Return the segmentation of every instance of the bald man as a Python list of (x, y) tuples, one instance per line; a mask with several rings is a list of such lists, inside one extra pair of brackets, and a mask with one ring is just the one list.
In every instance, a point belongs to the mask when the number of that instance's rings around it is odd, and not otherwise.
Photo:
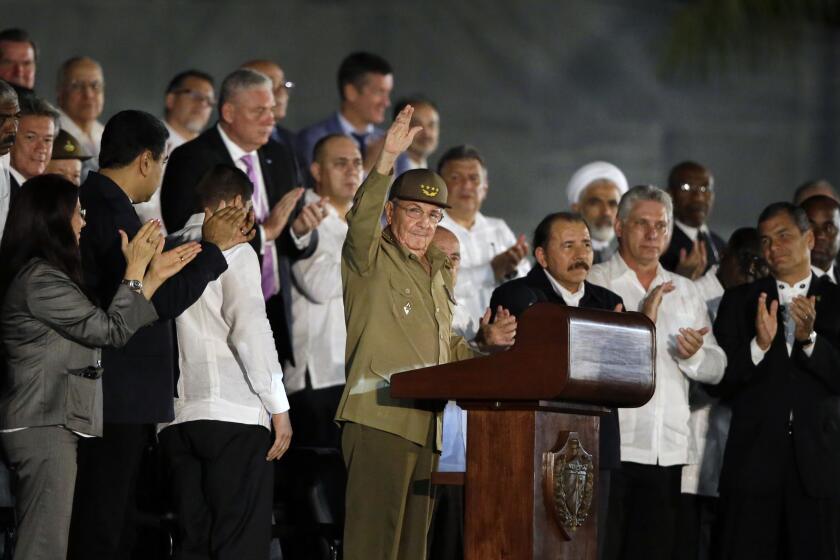
[(98, 159), (104, 126), (98, 119), (103, 112), (105, 83), (101, 65), (90, 57), (80, 56), (66, 60), (61, 66), (58, 73), (57, 100), (60, 111), (60, 129), (68, 132), (79, 141), (84, 151), (93, 157), (84, 164), (83, 176), (89, 170), (99, 169)]
[(799, 186), (794, 192), (793, 203), (799, 206), (807, 199), (813, 196), (820, 195), (826, 196), (840, 202), (840, 196), (830, 182), (824, 179), (817, 179), (808, 181)]

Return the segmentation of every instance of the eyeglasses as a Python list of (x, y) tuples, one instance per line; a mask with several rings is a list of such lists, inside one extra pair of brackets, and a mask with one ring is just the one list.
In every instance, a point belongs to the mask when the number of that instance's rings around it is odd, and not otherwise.
[(713, 192), (713, 185), (710, 184), (706, 185), (691, 185), (687, 183), (684, 183), (678, 187), (679, 192), (686, 193), (690, 192), (694, 194), (698, 193), (705, 194)]
[(280, 82), (274, 90), (276, 92), (283, 90), (290, 90), (294, 88), (295, 87), (295, 83), (291, 81), (283, 81), (285, 82)]
[(103, 81), (95, 80), (87, 82), (81, 80), (77, 81), (73, 80), (67, 86), (70, 91), (76, 92), (80, 92), (86, 89), (90, 89), (92, 92), (97, 93), (104, 91), (104, 85)]
[(667, 235), (669, 228), (667, 222), (660, 222), (652, 223), (648, 221), (640, 219), (630, 221), (631, 226), (638, 229), (642, 229), (646, 232), (652, 230), (659, 235)]
[(186, 88), (184, 89), (180, 89), (173, 92), (176, 95), (186, 95), (193, 101), (198, 103), (202, 103), (207, 106), (212, 107), (214, 106), (216, 102), (213, 96), (209, 96), (195, 90)]
[(438, 210), (434, 210), (428, 213), (424, 212), (419, 206), (414, 205), (404, 206), (400, 204), (394, 204), (399, 208), (403, 210), (411, 219), (418, 220), (422, 219), (423, 217), (427, 217), (431, 223), (437, 225), (443, 219), (444, 215), (442, 211)]
[(16, 113), (0, 113), (0, 126), (4, 125), (6, 121), (10, 119), (14, 121), (16, 125), (19, 124), (21, 118), (21, 114), (19, 111)]
[(86, 218), (86, 209), (82, 208), (80, 208), (79, 210), (79, 214), (83, 220), (84, 219)]

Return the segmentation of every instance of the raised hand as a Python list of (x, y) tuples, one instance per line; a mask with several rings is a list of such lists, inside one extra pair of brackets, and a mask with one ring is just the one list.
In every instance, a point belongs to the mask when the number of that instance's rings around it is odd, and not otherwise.
[(687, 328), (680, 328), (676, 338), (677, 342), (677, 353), (680, 358), (687, 359), (691, 357), (702, 347), (704, 339), (703, 338), (709, 331), (709, 327), (704, 327), (698, 330)]
[(493, 258), (490, 263), (497, 281), (501, 281), (515, 272), (519, 262), (529, 253), (529, 246), (524, 235), (520, 234), (515, 244), (507, 250), (500, 253)]
[(679, 256), (679, 261), (676, 268), (676, 273), (688, 278), (694, 280), (702, 276), (706, 269), (707, 263), (707, 253), (705, 243), (698, 239), (694, 243), (691, 252), (687, 253), (685, 249), (680, 249)]
[(262, 224), (266, 240), (272, 241), (278, 238), (287, 224), (288, 220), (298, 201), (303, 194), (304, 190), (301, 186), (291, 190), (284, 194), (279, 201), (275, 204), (266, 220)]
[(795, 339), (799, 341), (804, 341), (810, 337), (811, 332), (813, 332), (816, 317), (815, 302), (815, 296), (806, 297), (804, 296), (796, 296), (792, 301), (788, 309), (794, 321), (795, 327)]
[(121, 241), (121, 249), (126, 261), (125, 279), (138, 280), (143, 278), (148, 265), (156, 253), (162, 250), (164, 239), (160, 232), (160, 222), (155, 220), (150, 220), (143, 225), (130, 242), (125, 231), (119, 230)]
[(675, 289), (673, 282), (664, 282), (653, 289), (645, 298), (642, 303), (642, 307), (641, 311), (655, 324), (658, 316), (658, 311), (664, 295), (671, 292)]
[(268, 452), (266, 456), (266, 461), (270, 461), (280, 459), (284, 453), (288, 450), (292, 436), (292, 429), (288, 413), (287, 412), (272, 415), (272, 423), (275, 434), (275, 440)]
[(379, 159), (376, 165), (377, 172), (385, 175), (389, 174), (397, 157), (411, 145), (416, 135), (423, 128), (419, 126), (411, 127), (410, 124), (414, 109), (411, 105), (407, 105), (403, 109), (397, 116), (387, 132)]
[(318, 201), (305, 206), (298, 215), (292, 225), (292, 228), (296, 236), (300, 237), (316, 229), (326, 215), (326, 205), (328, 201), (325, 197)]
[(479, 332), (475, 340), (483, 351), (493, 352), (503, 350), (508, 348), (514, 344), (515, 340), (517, 325), (516, 318), (506, 309), (498, 305), (495, 317), (491, 323), (491, 309), (487, 308), (480, 320)]
[(774, 300), (771, 304), (769, 310), (766, 305), (767, 295), (762, 292), (759, 297), (758, 301), (755, 326), (756, 330), (756, 341), (760, 349), (765, 352), (769, 349), (776, 335), (778, 327), (778, 300)]

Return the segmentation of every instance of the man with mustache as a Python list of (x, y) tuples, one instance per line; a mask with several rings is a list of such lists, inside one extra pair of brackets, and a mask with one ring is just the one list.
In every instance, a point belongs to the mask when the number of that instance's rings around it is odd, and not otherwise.
[(621, 196), (627, 191), (628, 183), (622, 171), (610, 162), (596, 161), (583, 166), (574, 173), (567, 187), (567, 197), (572, 211), (580, 213), (589, 226), (593, 251), (593, 263), (608, 261), (617, 248), (614, 226), (618, 205)]
[(55, 137), (59, 112), (43, 99), (30, 95), (22, 97), (20, 105), (20, 120), (16, 140), (10, 154), (10, 172), (11, 192), (12, 198), (24, 182), (33, 177), (44, 173), (51, 157), (53, 142)]
[(830, 560), (840, 558), (840, 412), (840, 375), (840, 319), (836, 311), (840, 302), (840, 287), (812, 273), (811, 252), (814, 246), (814, 235), (805, 210), (783, 201), (766, 207), (757, 220), (762, 249), (772, 276), (725, 291), (715, 323), (715, 333), (729, 360), (719, 391), (732, 407), (732, 419), (725, 451), (720, 481), (722, 507), (719, 540), (722, 545), (715, 558), (744, 560), (778, 558)]
[(840, 228), (840, 204), (833, 198), (823, 195), (815, 195), (804, 200), (799, 206), (806, 211), (814, 236), (814, 246), (811, 252), (811, 259), (812, 271), (818, 276), (823, 276), (832, 283), (837, 284), (839, 276), (836, 261), (840, 247), (840, 236), (838, 232)]
[(105, 86), (102, 66), (92, 58), (81, 56), (69, 59), (62, 64), (58, 72), (57, 101), (61, 112), (60, 128), (69, 132), (80, 142), (86, 152), (93, 157), (85, 162), (83, 176), (90, 170), (99, 169), (98, 159), (104, 126), (98, 119), (102, 113), (104, 106), (104, 90)]
[(673, 166), (668, 178), (668, 191), (672, 198), (674, 209), (674, 225), (670, 244), (660, 259), (665, 269), (694, 280), (706, 273), (711, 266), (719, 263), (721, 253), (725, 247), (725, 242), (721, 237), (710, 230), (707, 223), (714, 201), (714, 178), (709, 170), (696, 162), (686, 161)]
[(10, 84), (0, 79), (0, 239), (2, 235), (8, 213), (10, 199), (9, 154), (15, 142), (20, 116), (20, 110), (17, 94)]
[(620, 248), (608, 262), (592, 266), (588, 281), (613, 291), (621, 297), (627, 310), (642, 312), (656, 324), (656, 386), (652, 399), (642, 407), (619, 409), (622, 466), (612, 479), (613, 507), (608, 522), (605, 558), (635, 559), (640, 558), (670, 560), (674, 546), (682, 466), (697, 462), (689, 425), (690, 410), (688, 396), (690, 380), (716, 384), (722, 376), (727, 359), (713, 337), (705, 303), (693, 282), (666, 270), (659, 260), (668, 243), (673, 216), (671, 197), (667, 193), (653, 186), (636, 186), (629, 190), (620, 200), (615, 228)]
[[(549, 302), (576, 307), (618, 311), (622, 310), (622, 298), (609, 290), (585, 281), (593, 263), (593, 252), (589, 227), (581, 215), (564, 212), (558, 212), (546, 216), (536, 228), (533, 239), (534, 255), (538, 265), (533, 267), (527, 276), (503, 284), (494, 291), (490, 302), (491, 310), (501, 306), (517, 317), (531, 305), (540, 302)], [(610, 414), (601, 418), (600, 433), (598, 500), (599, 548), (603, 547), (609, 500), (611, 472), (620, 467), (620, 446), (618, 418), (616, 410), (612, 409)]]
[(461, 265), (455, 295), (459, 306), (463, 305), (471, 320), (466, 333), (468, 339), (474, 338), (479, 329), (478, 319), (485, 311), (493, 291), (503, 281), (525, 275), (530, 267), (527, 259), (528, 245), (524, 235), (517, 237), (503, 219), (486, 216), (480, 212), (489, 188), (487, 169), (483, 158), (475, 147), (468, 145), (460, 145), (451, 148), (444, 153), (438, 163), (438, 172), (446, 183), (449, 192), (448, 207), (442, 225), (457, 235), (461, 246)]

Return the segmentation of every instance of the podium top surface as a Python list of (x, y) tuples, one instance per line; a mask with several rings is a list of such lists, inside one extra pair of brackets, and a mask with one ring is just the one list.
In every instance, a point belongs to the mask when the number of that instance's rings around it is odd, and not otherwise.
[(394, 398), (513, 401), (559, 400), (612, 406), (631, 407), (642, 406), (652, 397), (655, 386), (655, 327), (649, 319), (640, 313), (630, 312), (623, 313), (570, 307), (549, 303), (539, 303), (526, 310), (519, 318), (515, 345), (506, 351), (487, 356), (394, 374), (391, 378), (391, 393)]

